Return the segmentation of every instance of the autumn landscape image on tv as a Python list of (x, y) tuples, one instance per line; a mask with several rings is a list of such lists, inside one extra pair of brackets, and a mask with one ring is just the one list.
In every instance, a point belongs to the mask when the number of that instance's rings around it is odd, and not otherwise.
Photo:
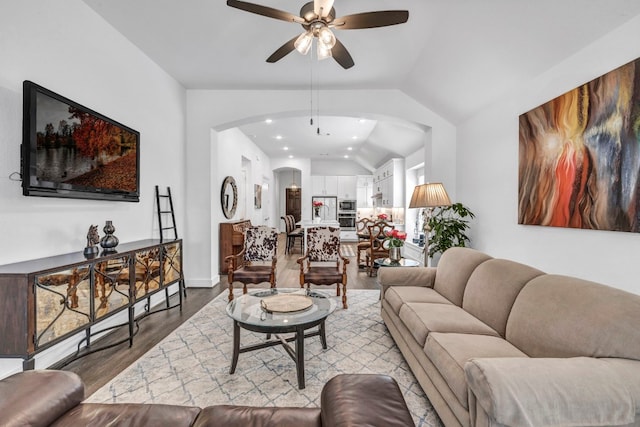
[(37, 180), (71, 184), (75, 186), (130, 192), (137, 192), (137, 135), (121, 127), (106, 121), (86, 111), (67, 104), (38, 92), (37, 97), (36, 135), (36, 166)]

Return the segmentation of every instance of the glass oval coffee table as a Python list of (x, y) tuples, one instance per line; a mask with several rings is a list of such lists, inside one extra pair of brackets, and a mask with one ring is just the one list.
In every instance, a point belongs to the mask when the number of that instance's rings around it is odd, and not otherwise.
[[(239, 354), (274, 346), (281, 345), (296, 364), (298, 388), (305, 389), (304, 362), (304, 338), (319, 336), (323, 349), (327, 349), (325, 326), (325, 319), (336, 309), (336, 302), (325, 294), (314, 290), (286, 290), (274, 288), (266, 290), (252, 291), (234, 299), (226, 307), (227, 314), (234, 320), (233, 356), (230, 370), (230, 374), (234, 374), (237, 364)], [(289, 312), (274, 312), (264, 308), (261, 303), (264, 299), (278, 295), (298, 296), (303, 299), (307, 298), (311, 303), (308, 307), (301, 310)], [(240, 328), (255, 332), (267, 334), (267, 341), (244, 347), (240, 346)], [(294, 333), (293, 337), (285, 338), (278, 335), (285, 333)], [(318, 330), (305, 333), (305, 331), (318, 325)], [(287, 343), (295, 341), (294, 349)], [(270, 340), (272, 334), (276, 336), (276, 340)]]

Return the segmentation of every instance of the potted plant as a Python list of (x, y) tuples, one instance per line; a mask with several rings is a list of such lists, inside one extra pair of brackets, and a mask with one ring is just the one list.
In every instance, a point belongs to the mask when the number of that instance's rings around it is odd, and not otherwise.
[(434, 209), (426, 225), (425, 233), (429, 232), (428, 256), (433, 258), (435, 254), (442, 253), (450, 247), (465, 247), (470, 240), (466, 233), (469, 228), (469, 219), (473, 219), (476, 216), (466, 207), (460, 203), (455, 203), (449, 206), (438, 207)]

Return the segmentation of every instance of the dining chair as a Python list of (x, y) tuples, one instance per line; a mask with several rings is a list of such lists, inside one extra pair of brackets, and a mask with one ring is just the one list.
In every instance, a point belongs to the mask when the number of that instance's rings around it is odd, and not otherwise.
[(385, 247), (385, 238), (387, 237), (387, 233), (394, 229), (394, 226), (383, 220), (379, 220), (368, 226), (370, 247), (367, 253), (367, 263), (369, 276), (373, 276), (375, 268), (375, 259), (380, 258), (387, 258), (389, 255), (389, 249)]
[[(368, 226), (374, 222), (374, 221), (369, 218), (363, 218), (358, 220), (356, 224), (356, 232), (358, 240), (357, 247), (357, 266), (360, 268), (368, 268), (368, 259), (366, 254), (370, 247), (369, 235)], [(365, 262), (366, 263), (362, 264), (362, 257), (364, 251), (364, 256)]]
[(285, 254), (290, 253), (293, 248), (295, 244), (295, 239), (300, 237), (300, 243), (301, 253), (303, 253), (303, 241), (304, 233), (301, 227), (296, 227), (295, 221), (295, 217), (292, 215), (288, 215), (281, 217), (285, 224), (286, 239)]
[(247, 285), (269, 282), (272, 288), (276, 288), (276, 271), (278, 234), (275, 228), (263, 226), (256, 226), (254, 227), (248, 227), (245, 231), (243, 248), (238, 254), (226, 256), (225, 261), (228, 265), (229, 301), (233, 300), (233, 282), (239, 282), (243, 283), (243, 293), (247, 294)]
[(340, 253), (340, 229), (332, 227), (311, 227), (307, 229), (307, 245), (305, 255), (297, 260), (300, 267), (300, 285), (302, 289), (306, 283), (308, 290), (311, 284), (318, 285), (337, 285), (337, 296), (341, 295), (340, 285), (342, 285), (342, 301), (344, 310), (348, 308), (346, 291), (347, 285), (347, 265), (350, 261)]

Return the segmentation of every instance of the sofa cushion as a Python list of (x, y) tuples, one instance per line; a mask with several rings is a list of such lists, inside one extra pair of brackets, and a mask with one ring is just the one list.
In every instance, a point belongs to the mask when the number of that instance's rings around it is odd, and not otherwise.
[(507, 340), (532, 357), (573, 357), (580, 356), (603, 357), (614, 357), (640, 360), (640, 296), (593, 282), (571, 277), (555, 275), (542, 275), (530, 281), (522, 290), (516, 299), (507, 323), (506, 336)]
[(227, 405), (217, 405), (204, 408), (193, 425), (193, 427), (321, 427), (320, 408), (313, 408), (273, 407), (258, 407)]
[(386, 292), (384, 296), (385, 300), (389, 303), (395, 314), (398, 314), (402, 305), (406, 302), (438, 303), (447, 304), (451, 304), (451, 302), (431, 288), (415, 286), (416, 287), (406, 286), (400, 287), (390, 287)]
[(374, 374), (342, 374), (334, 377), (326, 383), (321, 393), (321, 408), (322, 426), (344, 427), (369, 426), (402, 427), (415, 425), (397, 382), (390, 376)]
[(468, 389), (465, 377), (464, 366), (467, 361), (472, 358), (503, 357), (528, 357), (524, 353), (502, 338), (493, 336), (468, 334), (432, 332), (427, 338), (424, 350), (426, 354), (445, 380), (461, 405), (468, 409)]
[(635, 404), (636, 418), (640, 424), (640, 361), (634, 360), (614, 358), (602, 358), (597, 360), (605, 362), (610, 368), (616, 372), (619, 378), (623, 378), (626, 386)]
[(497, 332), (469, 314), (461, 308), (451, 304), (429, 303), (406, 303), (400, 309), (399, 316), (420, 346), (424, 346), (427, 336), (431, 332), (439, 332), (462, 333), (486, 335), (498, 336)]
[(462, 306), (465, 310), (496, 330), (501, 336), (505, 336), (507, 320), (513, 304), (521, 289), (532, 279), (545, 273), (526, 265), (503, 259), (490, 259), (478, 266), (471, 275), (465, 289)]
[(492, 258), (488, 255), (470, 248), (458, 247), (453, 247), (444, 252), (439, 260), (433, 288), (450, 301), (456, 305), (462, 306), (463, 294), (469, 278), (478, 265)]
[(196, 407), (158, 404), (125, 403), (120, 404), (98, 403), (84, 403), (76, 406), (67, 412), (51, 425), (55, 427), (96, 426), (127, 427), (134, 426), (191, 426), (200, 412), (200, 408)]

